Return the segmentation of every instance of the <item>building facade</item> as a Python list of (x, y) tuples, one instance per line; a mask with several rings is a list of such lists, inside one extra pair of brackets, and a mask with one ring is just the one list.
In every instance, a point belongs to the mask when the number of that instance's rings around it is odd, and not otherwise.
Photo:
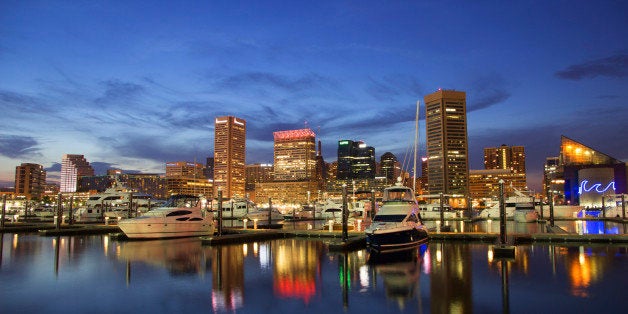
[(370, 179), (374, 179), (376, 172), (375, 150), (372, 146), (367, 146), (363, 141), (341, 140), (338, 143), (338, 159), (337, 180)]
[(526, 177), (524, 173), (516, 173), (510, 169), (487, 169), (483, 170), (469, 170), (469, 195), (473, 200), (482, 199), (499, 199), (499, 181), (504, 180), (504, 188), (506, 196), (512, 195), (513, 191), (513, 188), (522, 191), (526, 191)]
[(523, 146), (512, 146), (502, 145), (499, 147), (484, 148), (484, 161), (485, 169), (509, 169), (516, 173), (526, 173), (525, 158), (525, 150)]
[(438, 193), (468, 195), (468, 180), (469, 171), (468, 162), (467, 121), (466, 114), (466, 93), (461, 91), (439, 90), (434, 93), (424, 96), (426, 111), (426, 134), (429, 193), (434, 194)]
[(19, 196), (25, 196), (27, 200), (36, 199), (41, 199), (44, 193), (46, 181), (46, 172), (42, 165), (30, 163), (22, 163), (21, 165), (16, 167), (15, 180), (15, 194)]
[(280, 181), (311, 180), (316, 177), (316, 156), (315, 133), (310, 129), (300, 129), (296, 130), (278, 131), (273, 133), (274, 139), (274, 181)]
[(246, 140), (246, 121), (237, 117), (229, 116), (223, 116), (215, 118), (214, 157), (214, 196), (216, 196), (219, 189), (222, 191), (222, 198), (245, 197), (246, 166), (245, 162)]
[[(627, 175), (628, 171), (626, 163), (619, 160), (565, 136), (561, 136), (561, 143), (560, 154), (557, 169), (553, 179), (556, 182), (563, 182), (563, 195), (559, 195), (565, 203), (574, 204), (591, 207), (601, 207), (605, 199), (607, 205), (615, 202), (615, 195), (627, 193)], [(551, 176), (546, 173), (546, 177)]]
[(86, 160), (83, 155), (73, 154), (67, 154), (62, 156), (60, 184), (60, 193), (71, 193), (77, 191), (78, 183), (78, 178), (84, 176), (94, 176), (94, 170)]
[(396, 156), (390, 152), (385, 152), (380, 158), (380, 165), (379, 169), (380, 169), (379, 175), (386, 178), (388, 184), (394, 184), (400, 175), (401, 171), (401, 167), (398, 161)]
[(250, 198), (255, 195), (256, 184), (260, 183), (271, 182), (273, 181), (273, 164), (262, 164), (258, 163), (254, 164), (246, 165), (246, 192)]
[(167, 195), (176, 194), (188, 194), (197, 195), (202, 194), (208, 196), (213, 195), (213, 182), (205, 178), (203, 172), (204, 168), (202, 164), (183, 161), (178, 161), (176, 162), (170, 162), (166, 163), (166, 189)]

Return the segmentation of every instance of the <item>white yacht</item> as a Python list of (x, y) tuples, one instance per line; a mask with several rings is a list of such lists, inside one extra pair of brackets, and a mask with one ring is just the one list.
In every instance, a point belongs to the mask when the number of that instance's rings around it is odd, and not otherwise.
[(152, 199), (152, 195), (145, 193), (141, 193), (129, 188), (125, 187), (121, 182), (116, 179), (111, 187), (102, 192), (91, 195), (86, 202), (86, 206), (78, 208), (74, 211), (74, 216), (77, 221), (90, 221), (102, 219), (104, 217), (115, 218), (128, 216), (129, 204), (130, 196), (132, 199), (135, 210), (141, 213), (146, 212), (152, 207), (159, 206), (163, 201)]
[(538, 219), (538, 214), (536, 211), (534, 203), (531, 200), (527, 202), (519, 202), (515, 204), (515, 208), (513, 214), (513, 220), (516, 222), (521, 222), (525, 223), (532, 222), (536, 222)]
[[(440, 219), (441, 217), (440, 212), (441, 214), (441, 208), (440, 204), (436, 203), (431, 203), (429, 204), (419, 204), (419, 212), (422, 219)], [(454, 218), (457, 216), (457, 212), (453, 210), (451, 206), (447, 204), (443, 204), (443, 219)]]
[[(235, 199), (224, 201), (222, 203), (222, 219), (241, 219), (245, 217), (250, 211), (256, 211), (256, 204), (247, 199), (239, 198), (233, 198)], [(215, 202), (212, 207), (212, 209), (215, 213), (216, 217), (218, 216), (218, 202)]]
[[(268, 207), (260, 207), (249, 211), (244, 217), (250, 220), (254, 220), (256, 219), (260, 222), (267, 222), (269, 213)], [(277, 208), (273, 207), (271, 213), (271, 222), (276, 222), (284, 220), (284, 216)]]
[(399, 181), (395, 186), (386, 188), (383, 193), (382, 205), (373, 218), (372, 223), (365, 229), (367, 246), (368, 248), (377, 252), (381, 252), (385, 251), (390, 252), (406, 249), (428, 241), (428, 236), (427, 229), (423, 224), (419, 215), (419, 208), (413, 191), (410, 187), (402, 186)]
[(129, 219), (121, 220), (118, 224), (120, 228), (126, 236), (132, 239), (165, 238), (184, 237), (213, 235), (215, 226), (212, 213), (202, 207), (202, 202), (200, 198), (196, 196), (186, 195), (173, 195), (163, 206), (149, 211), (138, 217)]

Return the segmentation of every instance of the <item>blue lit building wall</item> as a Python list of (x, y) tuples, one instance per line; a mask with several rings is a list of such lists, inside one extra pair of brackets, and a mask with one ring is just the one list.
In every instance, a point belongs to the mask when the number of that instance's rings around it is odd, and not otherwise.
[[(606, 168), (612, 168), (614, 176), (615, 188), (614, 194), (622, 194), (627, 192), (626, 185), (627, 187), (627, 176), (626, 163), (619, 163), (612, 165), (578, 165), (564, 166), (564, 179), (565, 181), (564, 186), (565, 200), (570, 202), (572, 204), (580, 204), (579, 189), (581, 180), (585, 180), (588, 178), (579, 178), (578, 171), (583, 169)], [(603, 185), (607, 185), (607, 182), (590, 182), (590, 185), (599, 183)]]

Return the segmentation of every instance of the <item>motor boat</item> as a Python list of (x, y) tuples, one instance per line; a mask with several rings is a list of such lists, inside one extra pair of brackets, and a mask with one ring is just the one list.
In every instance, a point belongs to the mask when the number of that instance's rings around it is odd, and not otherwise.
[[(247, 214), (244, 217), (250, 220), (257, 220), (261, 222), (268, 221), (269, 211), (268, 207), (259, 207), (252, 210)], [(271, 215), (271, 221), (275, 222), (284, 220), (284, 215), (276, 208), (272, 206)]]
[[(422, 219), (440, 219), (441, 215), (441, 208), (440, 204), (436, 203), (431, 203), (429, 204), (419, 204), (420, 215)], [(456, 218), (457, 212), (453, 210), (450, 205), (443, 204), (442, 209), (443, 207), (443, 218), (445, 219), (452, 218)]]
[(385, 189), (383, 193), (382, 204), (378, 211), (373, 218), (372, 222), (365, 230), (367, 247), (377, 252), (391, 252), (410, 248), (418, 245), (427, 242), (428, 238), (427, 228), (424, 226), (419, 213), (420, 211), (413, 190), (407, 186), (402, 186), (399, 180), (396, 185)]
[[(222, 219), (241, 219), (245, 217), (249, 212), (256, 210), (256, 205), (248, 199), (240, 198), (234, 198), (234, 199), (223, 201), (221, 209), (222, 211)], [(217, 201), (213, 206), (213, 211), (216, 211), (215, 215), (218, 216), (218, 206)]]
[(168, 238), (198, 236), (213, 235), (215, 226), (212, 213), (204, 208), (200, 197), (189, 195), (173, 195), (163, 206), (149, 211), (138, 217), (121, 220), (118, 225), (125, 235), (131, 239)]
[(116, 219), (119, 217), (127, 217), (129, 214), (129, 201), (132, 199), (134, 210), (132, 214), (135, 216), (137, 212), (144, 213), (150, 210), (150, 208), (157, 207), (161, 204), (163, 204), (163, 200), (159, 200), (153, 199), (151, 195), (146, 193), (142, 193), (128, 188), (122, 183), (117, 178), (111, 186), (102, 192), (91, 195), (87, 200), (84, 207), (77, 208), (73, 213), (74, 217), (77, 221), (91, 221), (100, 220), (104, 217)]
[(535, 208), (534, 203), (530, 202), (521, 202), (515, 204), (515, 208), (513, 214), (513, 220), (516, 222), (524, 222), (522, 223), (536, 222), (538, 219), (538, 214)]

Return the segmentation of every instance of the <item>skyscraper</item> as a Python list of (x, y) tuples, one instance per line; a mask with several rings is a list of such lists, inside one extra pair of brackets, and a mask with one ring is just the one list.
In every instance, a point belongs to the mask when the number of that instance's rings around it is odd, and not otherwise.
[(401, 168), (397, 159), (395, 155), (390, 152), (385, 152), (380, 158), (380, 175), (387, 178), (387, 184), (392, 184), (396, 182), (397, 178), (400, 174)]
[(375, 149), (361, 141), (343, 140), (338, 142), (338, 170), (337, 179), (340, 180), (365, 179), (374, 179), (376, 170), (375, 153)]
[(61, 171), (60, 188), (60, 192), (64, 193), (69, 192), (76, 192), (78, 182), (78, 178), (82, 176), (94, 176), (94, 170), (86, 160), (83, 155), (71, 154), (67, 154), (62, 156)]
[(513, 173), (525, 173), (525, 150), (523, 146), (512, 146), (502, 145), (499, 147), (484, 148), (484, 159), (485, 169), (489, 170), (492, 169), (509, 169), (513, 171)]
[(316, 156), (315, 133), (309, 128), (307, 129), (291, 130), (274, 132), (274, 181), (314, 180), (316, 177)]
[(214, 194), (217, 195), (217, 190), (221, 188), (223, 197), (228, 198), (245, 196), (245, 165), (246, 120), (231, 116), (224, 116), (215, 118), (214, 157)]
[(467, 130), (466, 115), (466, 92), (447, 90), (439, 90), (434, 93), (425, 96), (424, 100), (426, 108), (426, 133), (428, 161), (428, 171), (429, 193), (461, 194), (467, 196), (469, 183)]
[(15, 193), (18, 195), (22, 195), (29, 199), (38, 199), (42, 197), (44, 192), (44, 188), (46, 181), (46, 172), (42, 165), (30, 163), (22, 163), (21, 165), (16, 167), (15, 180)]

